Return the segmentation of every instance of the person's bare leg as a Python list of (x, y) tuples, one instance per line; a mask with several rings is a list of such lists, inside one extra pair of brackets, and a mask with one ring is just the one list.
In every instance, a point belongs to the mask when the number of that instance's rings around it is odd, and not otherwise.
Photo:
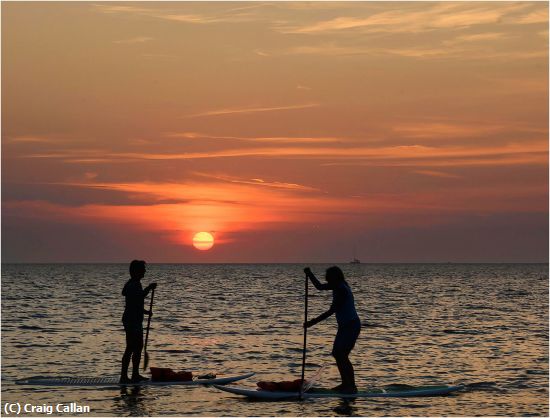
[(333, 352), (333, 357), (335, 358), (337, 367), (341, 378), (341, 384), (340, 384), (333, 388), (333, 390), (339, 391), (340, 390), (347, 385), (346, 378), (346, 373), (345, 366), (342, 361), (342, 356), (338, 354)]
[(336, 353), (338, 354), (334, 355), (341, 378), (342, 384), (335, 387), (334, 390), (341, 391), (345, 393), (356, 393), (357, 389), (355, 383), (354, 374), (354, 370), (352, 365), (347, 355)]
[(131, 348), (127, 346), (123, 355), (122, 359), (121, 372), (120, 383), (124, 383), (129, 382), (128, 373), (128, 371), (130, 360), (132, 356), (132, 352)]
[(341, 361), (345, 376), (346, 386), (351, 389), (356, 389), (356, 387), (354, 375), (354, 369), (352, 364), (348, 356), (344, 356)]
[(136, 335), (135, 342), (135, 348), (132, 355), (132, 364), (133, 368), (131, 381), (136, 382), (140, 382), (138, 381), (148, 380), (147, 378), (140, 375), (139, 372), (139, 368), (141, 357), (141, 353), (143, 346), (143, 335)]

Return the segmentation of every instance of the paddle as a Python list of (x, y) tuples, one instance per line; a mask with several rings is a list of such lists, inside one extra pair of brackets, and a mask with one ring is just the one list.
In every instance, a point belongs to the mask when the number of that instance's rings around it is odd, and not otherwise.
[(306, 392), (316, 384), (321, 378), (323, 372), (326, 367), (326, 364), (322, 364), (320, 368), (318, 370), (313, 376), (308, 378), (307, 383), (304, 382), (303, 387), (303, 391)]
[[(306, 354), (307, 334), (307, 327), (304, 327), (303, 349), (302, 368), (301, 378), (302, 380), (302, 384), (300, 387), (300, 399), (303, 399), (305, 371)], [(305, 276), (305, 316), (304, 323), (307, 322), (308, 306), (308, 286), (309, 280), (307, 274)]]
[(147, 369), (149, 361), (149, 356), (147, 350), (147, 345), (149, 333), (152, 314), (153, 301), (154, 297), (155, 289), (153, 288), (152, 290), (150, 302), (150, 306), (148, 319), (144, 349), (144, 363), (143, 368), (144, 372)]

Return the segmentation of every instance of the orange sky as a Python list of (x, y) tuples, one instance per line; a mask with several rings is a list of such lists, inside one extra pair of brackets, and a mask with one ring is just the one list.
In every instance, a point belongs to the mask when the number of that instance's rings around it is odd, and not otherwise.
[[(548, 261), (548, 4), (543, 2), (218, 2), (3, 2), (2, 7), (2, 258), (3, 262), (124, 262), (134, 258), (157, 262), (347, 262), (355, 253), (364, 262), (532, 262)], [(198, 251), (191, 245), (194, 232), (211, 231), (217, 242), (210, 251)]]

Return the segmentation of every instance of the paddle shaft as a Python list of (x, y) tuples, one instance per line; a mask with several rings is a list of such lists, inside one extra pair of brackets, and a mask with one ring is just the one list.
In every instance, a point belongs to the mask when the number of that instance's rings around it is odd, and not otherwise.
[[(303, 346), (302, 369), (301, 377), (302, 381), (302, 385), (300, 387), (300, 398), (302, 399), (305, 375), (306, 350), (307, 342), (307, 327), (304, 327)], [(305, 303), (304, 322), (307, 322), (308, 314), (308, 287), (309, 279), (306, 273), (305, 280)]]
[(152, 290), (150, 302), (148, 320), (147, 325), (145, 342), (144, 347), (144, 370), (147, 368), (148, 362), (147, 344), (148, 340), (149, 333), (152, 314), (152, 310), (155, 291), (154, 287)]

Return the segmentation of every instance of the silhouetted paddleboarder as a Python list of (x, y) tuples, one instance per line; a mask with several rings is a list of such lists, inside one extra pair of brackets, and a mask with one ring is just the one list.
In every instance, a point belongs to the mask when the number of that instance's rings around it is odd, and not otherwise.
[(353, 348), (360, 333), (361, 324), (355, 308), (353, 293), (349, 285), (345, 280), (344, 274), (339, 267), (333, 266), (326, 270), (326, 284), (322, 284), (315, 276), (309, 267), (305, 268), (304, 272), (318, 290), (332, 290), (333, 294), (333, 299), (330, 309), (317, 317), (303, 324), (308, 328), (335, 314), (338, 325), (338, 330), (334, 341), (332, 353), (336, 361), (338, 369), (343, 383), (332, 389), (344, 393), (357, 393), (357, 388), (355, 382), (353, 366), (349, 359), (349, 355)]
[[(129, 270), (131, 278), (126, 283), (122, 291), (122, 295), (125, 296), (125, 308), (122, 320), (126, 335), (126, 348), (122, 360), (121, 377), (119, 382), (123, 383), (137, 382), (149, 379), (139, 375), (139, 365), (141, 358), (141, 353), (143, 346), (143, 323), (144, 315), (150, 312), (144, 309), (144, 299), (151, 290), (156, 288), (157, 284), (153, 282), (143, 290), (141, 280), (144, 276), (146, 271), (146, 263), (142, 260), (133, 260), (130, 264)], [(128, 378), (128, 369), (131, 357), (133, 369), (131, 379)]]

